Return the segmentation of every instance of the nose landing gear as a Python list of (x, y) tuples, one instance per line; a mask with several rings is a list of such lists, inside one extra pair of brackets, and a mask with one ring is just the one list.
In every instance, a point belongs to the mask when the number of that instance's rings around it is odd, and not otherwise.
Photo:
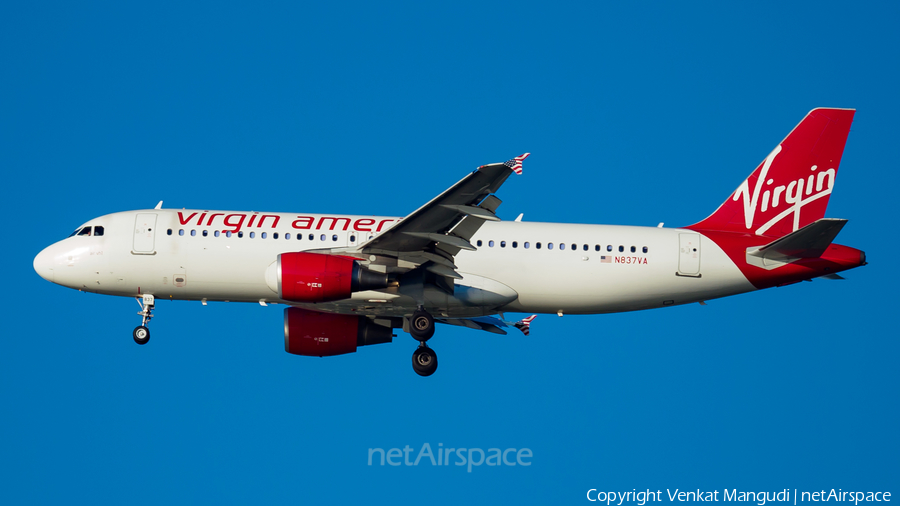
[(149, 294), (145, 294), (140, 298), (136, 297), (137, 302), (141, 307), (141, 311), (136, 314), (142, 316), (142, 324), (134, 329), (133, 334), (133, 338), (136, 343), (140, 345), (146, 344), (150, 338), (150, 332), (146, 325), (153, 316), (152, 311), (155, 305), (155, 300), (153, 295)]
[(416, 373), (422, 376), (430, 376), (436, 371), (438, 363), (435, 351), (427, 346), (426, 342), (434, 335), (435, 327), (434, 319), (431, 314), (426, 311), (423, 306), (419, 306), (418, 308), (409, 319), (409, 329), (411, 336), (420, 342), (419, 346), (413, 354), (412, 359), (413, 368)]

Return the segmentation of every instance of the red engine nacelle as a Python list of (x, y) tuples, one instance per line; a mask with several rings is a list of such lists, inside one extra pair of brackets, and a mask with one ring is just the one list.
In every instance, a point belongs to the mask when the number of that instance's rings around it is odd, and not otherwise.
[(377, 273), (361, 268), (355, 260), (345, 257), (317, 253), (293, 252), (278, 255), (277, 270), (278, 294), (281, 299), (300, 302), (318, 303), (349, 298), (352, 292), (366, 290), (384, 288), (388, 285), (387, 275)]
[(376, 324), (367, 317), (316, 312), (293, 307), (285, 309), (284, 317), (285, 325), (285, 351), (292, 354), (323, 357), (356, 352), (358, 346), (388, 343), (392, 341), (392, 328)]

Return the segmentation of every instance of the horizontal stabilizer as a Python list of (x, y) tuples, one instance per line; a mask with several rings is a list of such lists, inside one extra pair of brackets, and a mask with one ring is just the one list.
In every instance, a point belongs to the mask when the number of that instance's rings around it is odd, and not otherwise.
[(819, 258), (836, 237), (848, 220), (840, 219), (823, 218), (812, 223), (773, 242), (760, 248), (757, 256), (763, 256), (767, 258)]
[(818, 258), (823, 254), (847, 222), (847, 220), (839, 219), (823, 218), (764, 246), (747, 250), (747, 262), (770, 270), (802, 258)]

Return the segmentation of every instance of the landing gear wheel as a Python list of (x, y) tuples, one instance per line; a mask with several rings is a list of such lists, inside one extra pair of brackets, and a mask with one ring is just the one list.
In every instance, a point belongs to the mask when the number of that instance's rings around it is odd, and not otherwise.
[(415, 372), (421, 376), (426, 377), (432, 375), (436, 370), (438, 365), (437, 354), (430, 348), (423, 345), (418, 348), (414, 353), (412, 357), (412, 362)]
[(417, 340), (424, 343), (434, 335), (435, 330), (434, 319), (430, 313), (422, 309), (417, 309), (410, 318), (410, 334)]
[(150, 338), (150, 334), (149, 329), (145, 326), (139, 326), (134, 329), (133, 334), (134, 341), (139, 345), (143, 345), (147, 343)]

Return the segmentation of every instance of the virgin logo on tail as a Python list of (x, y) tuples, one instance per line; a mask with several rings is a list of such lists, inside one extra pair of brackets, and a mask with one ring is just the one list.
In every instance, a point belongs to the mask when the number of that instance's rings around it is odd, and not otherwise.
[(687, 228), (698, 230), (722, 231), (778, 237), (788, 234), (824, 217), (855, 111), (848, 109), (831, 109), (819, 108), (810, 112), (741, 184), (711, 216)]
[(755, 230), (755, 235), (763, 235), (774, 225), (793, 213), (792, 231), (799, 230), (801, 222), (800, 218), (802, 209), (805, 205), (831, 194), (836, 174), (834, 167), (819, 172), (817, 164), (810, 167), (812, 173), (808, 177), (790, 181), (787, 185), (771, 186), (776, 182), (767, 175), (775, 159), (782, 150), (780, 143), (768, 156), (763, 163), (760, 174), (751, 195), (748, 179), (744, 181), (734, 193), (732, 200), (737, 201), (743, 197), (743, 206), (745, 225), (748, 230), (752, 228), (757, 210), (764, 214), (770, 209), (774, 210), (785, 205), (789, 207), (778, 214)]

